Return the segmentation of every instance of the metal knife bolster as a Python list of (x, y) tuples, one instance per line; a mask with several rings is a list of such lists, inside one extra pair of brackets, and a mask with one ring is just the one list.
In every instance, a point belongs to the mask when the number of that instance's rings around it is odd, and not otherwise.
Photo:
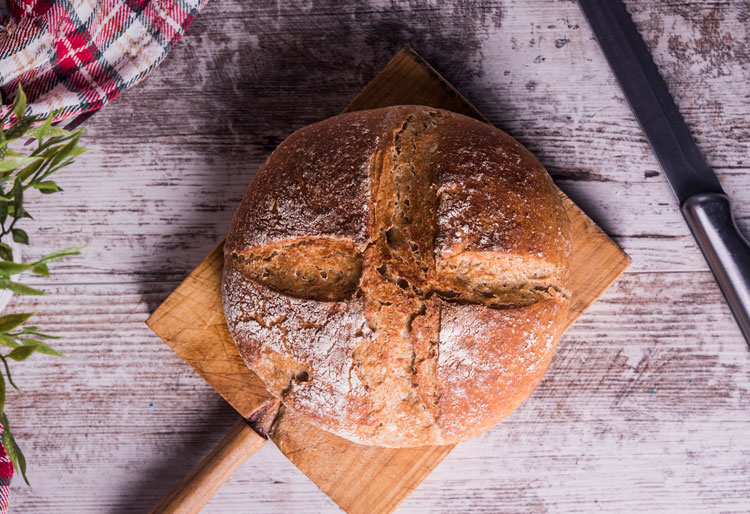
[(681, 206), (681, 210), (693, 235), (710, 267), (745, 338), (750, 342), (750, 244), (738, 230), (733, 217), (728, 196), (720, 193), (704, 193), (694, 195), (686, 199)]

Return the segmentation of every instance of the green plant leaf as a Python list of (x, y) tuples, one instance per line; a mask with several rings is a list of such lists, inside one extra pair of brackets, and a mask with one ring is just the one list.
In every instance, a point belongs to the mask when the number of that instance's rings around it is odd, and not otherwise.
[(6, 357), (12, 359), (16, 361), (22, 361), (26, 359), (34, 353), (37, 349), (37, 345), (31, 344), (20, 346), (12, 350)]
[(46, 119), (44, 123), (36, 128), (32, 128), (26, 132), (25, 136), (31, 138), (36, 139), (41, 141), (45, 139), (56, 137), (64, 137), (70, 134), (71, 132), (58, 127), (52, 126), (52, 123), (54, 118), (54, 114), (50, 114)]
[(19, 85), (17, 91), (16, 96), (13, 103), (13, 111), (19, 119), (23, 118), (26, 109), (27, 101), (26, 96), (19, 82)]
[(50, 161), (50, 168), (55, 167), (54, 166), (72, 155), (75, 150), (80, 138), (80, 132), (78, 132), (70, 141), (60, 147), (55, 153), (54, 157)]
[(23, 187), (22, 182), (18, 179), (16, 179), (12, 190), (13, 200), (13, 217), (18, 218), (22, 216), (23, 208)]
[[(50, 253), (37, 261), (25, 263), (17, 263), (7, 259), (0, 261), (0, 277), (8, 278), (13, 275), (30, 270), (34, 273), (40, 275), (49, 276), (49, 269), (45, 263), (68, 256), (75, 255), (80, 255), (79, 250), (83, 247), (70, 247)], [(6, 284), (3, 288), (3, 283), (0, 279), (0, 289), (13, 289)], [(20, 229), (13, 229), (14, 239), (16, 236), (16, 230), (24, 234)], [(6, 245), (5, 251), (10, 250), (10, 247), (4, 243), (0, 243), (0, 245)], [(0, 246), (0, 254), (4, 247)]]
[(42, 182), (34, 183), (33, 186), (34, 188), (40, 190), (44, 194), (49, 194), (61, 191), (63, 190), (53, 181), (44, 181)]
[[(47, 159), (53, 155), (55, 156), (53, 163), (54, 167), (51, 166), (49, 171), (45, 172), (43, 176), (46, 176), (56, 171), (69, 164), (78, 156), (91, 150), (80, 146), (76, 146), (70, 149), (70, 144), (65, 145), (58, 145), (43, 154)], [(73, 142), (77, 143), (78, 139)]]
[(50, 165), (46, 171), (41, 174), (41, 178), (45, 178), (61, 169), (70, 164), (74, 161), (74, 158), (81, 154), (89, 151), (88, 149), (78, 146), (76, 146), (65, 158), (62, 162), (55, 162), (54, 166)]
[(29, 242), (27, 233), (23, 230), (18, 228), (12, 228), (12, 237), (14, 242), (20, 243), (28, 245)]
[(2, 423), (4, 430), (2, 437), (2, 442), (13, 464), (15, 469), (20, 471), (27, 485), (30, 485), (26, 475), (26, 460), (12, 435), (6, 413), (2, 412), (0, 415), (0, 423)]
[[(13, 255), (11, 247), (7, 243), (0, 242), (0, 258), (6, 261), (13, 261)], [(2, 205), (0, 202), (0, 208)]]
[(19, 120), (11, 127), (7, 130), (5, 134), (7, 139), (17, 139), (21, 137), (35, 124), (44, 119), (44, 118), (38, 115), (32, 116), (26, 116)]
[(73, 158), (93, 150), (88, 148), (79, 146), (77, 146), (70, 152), (69, 157)]
[(52, 137), (43, 142), (41, 142), (31, 155), (45, 155), (49, 156), (53, 155), (55, 151), (49, 152), (50, 148), (68, 141), (77, 135), (79, 135), (83, 132), (83, 128), (76, 131), (65, 131), (65, 134), (61, 134), (55, 137)]
[(3, 194), (2, 190), (0, 190), (0, 196), (5, 200), (0, 203), (0, 225), (4, 225), (7, 219), (9, 212), (9, 203), (11, 201), (7, 199)]
[(43, 276), (48, 277), (50, 276), (49, 270), (46, 264), (42, 263), (38, 264), (36, 264), (32, 269), (32, 273)]
[(34, 351), (47, 355), (63, 357), (67, 356), (56, 350), (50, 346), (43, 342), (35, 339), (29, 338), (18, 338), (25, 346), (34, 348)]
[(0, 172), (8, 171), (13, 170), (19, 167), (28, 165), (30, 163), (36, 162), (42, 160), (42, 157), (30, 156), (12, 156), (6, 158), (0, 162)]
[(35, 262), (39, 264), (48, 262), (62, 258), (67, 256), (80, 255), (80, 250), (84, 248), (87, 245), (80, 245), (82, 246), (69, 247), (53, 252)]
[(13, 282), (6, 278), (0, 278), (0, 289), (8, 289), (18, 294), (27, 295), (44, 295), (46, 294), (42, 291), (19, 283)]
[(11, 314), (0, 316), (0, 332), (5, 333), (10, 331), (19, 326), (32, 316), (35, 313), (31, 312), (32, 313), (25, 313)]
[(33, 175), (43, 166), (44, 166), (46, 161), (40, 157), (33, 162), (29, 164), (20, 171), (15, 175), (24, 183)]
[(17, 274), (28, 270), (32, 268), (34, 264), (17, 263), (10, 261), (0, 261), (0, 275), (7, 278), (14, 274)]
[(21, 345), (21, 344), (17, 342), (14, 338), (6, 334), (0, 333), (0, 345), (12, 348), (15, 348)]
[(33, 335), (40, 338), (47, 339), (52, 339), (56, 340), (63, 339), (63, 336), (54, 336), (38, 332), (39, 327), (33, 326), (24, 327), (20, 335), (24, 334)]

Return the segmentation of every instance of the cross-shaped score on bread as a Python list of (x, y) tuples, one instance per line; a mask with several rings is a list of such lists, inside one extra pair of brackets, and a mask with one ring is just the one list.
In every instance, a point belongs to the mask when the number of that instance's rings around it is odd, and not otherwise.
[[(349, 438), (384, 445), (440, 444), (456, 440), (441, 420), (456, 402), (449, 404), (441, 364), (441, 341), (452, 335), (446, 332), (458, 318), (456, 313), (471, 311), (475, 319), (486, 317), (491, 325), (501, 318), (515, 337), (525, 337), (522, 318), (536, 311), (530, 307), (540, 302), (555, 306), (555, 312), (544, 320), (555, 319), (567, 304), (565, 286), (567, 262), (531, 250), (546, 243), (546, 236), (528, 232), (519, 247), (498, 248), (497, 242), (513, 237), (513, 231), (521, 231), (535, 213), (526, 208), (502, 209), (502, 205), (519, 193), (509, 189), (507, 198), (492, 197), (505, 186), (483, 187), (482, 165), (492, 173), (500, 172), (487, 167), (487, 155), (460, 155), (471, 152), (471, 144), (453, 149), (455, 134), (440, 133), (448, 113), (413, 107), (395, 121), (384, 144), (379, 137), (366, 161), (367, 194), (363, 199), (367, 237), (361, 240), (337, 234), (301, 234), (238, 248), (230, 247), (226, 252), (225, 297), (233, 295), (226, 285), (245, 279), (243, 297), (264, 297), (243, 310), (228, 309), (228, 320), (237, 340), (238, 324), (253, 331), (252, 339), (275, 336), (279, 341), (273, 350), (260, 339), (243, 356), (275, 395), (304, 410), (306, 388), (314, 388), (316, 381), (335, 383), (327, 374), (343, 372), (311, 361), (327, 354), (294, 350), (295, 328), (316, 323), (305, 319), (305, 312), (323, 312), (317, 303), (327, 303), (333, 315), (320, 314), (322, 332), (338, 318), (348, 320), (335, 335), (348, 341), (331, 345), (346, 348), (348, 384), (353, 403), (365, 404), (367, 413), (357, 410), (359, 429)], [(474, 158), (480, 173), (466, 176), (462, 160)], [(473, 120), (453, 115), (479, 132), (495, 130)], [(502, 150), (505, 157), (513, 160), (520, 149), (510, 146)], [(487, 207), (500, 206), (496, 212), (477, 210), (479, 200)], [(320, 420), (338, 413), (322, 413), (316, 419), (326, 429), (332, 426)], [(458, 224), (465, 212), (475, 217), (470, 223)], [(441, 153), (458, 153), (451, 165)], [(559, 219), (548, 220), (552, 230), (560, 230)], [(528, 334), (533, 332), (534, 321), (526, 320)], [(291, 322), (294, 315), (304, 321), (300, 326)], [(332, 396), (343, 392), (330, 385)], [(346, 432), (334, 423), (332, 431)], [(483, 316), (476, 309), (493, 311)], [(520, 313), (519, 321), (507, 313)], [(289, 312), (280, 312), (285, 301)], [(450, 344), (459, 352), (462, 344)]]

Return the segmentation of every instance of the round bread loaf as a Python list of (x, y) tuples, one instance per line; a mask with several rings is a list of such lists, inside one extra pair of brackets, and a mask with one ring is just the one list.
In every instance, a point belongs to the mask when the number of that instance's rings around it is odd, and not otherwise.
[(340, 115), (304, 128), (288, 137), (261, 167), (245, 194), (226, 239), (222, 292), (227, 323), (243, 360), (263, 381), (272, 394), (311, 423), (357, 443), (393, 447), (457, 443), (484, 432), (514, 410), (538, 385), (552, 358), (567, 313), (571, 228), (557, 191), (542, 165), (512, 137), (478, 120), (441, 110), (419, 106), (399, 106)]

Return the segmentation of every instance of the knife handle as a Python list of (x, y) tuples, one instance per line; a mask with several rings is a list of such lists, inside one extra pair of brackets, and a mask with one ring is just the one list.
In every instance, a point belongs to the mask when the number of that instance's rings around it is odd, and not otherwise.
[(235, 471), (267, 441), (256, 433), (244, 419), (240, 418), (214, 449), (201, 462), (149, 511), (149, 514), (193, 514), (198, 513), (218, 490)]
[(691, 196), (682, 203), (681, 210), (696, 240), (718, 283), (748, 345), (750, 346), (750, 244), (739, 231), (732, 215), (730, 201), (724, 193), (705, 193)]

